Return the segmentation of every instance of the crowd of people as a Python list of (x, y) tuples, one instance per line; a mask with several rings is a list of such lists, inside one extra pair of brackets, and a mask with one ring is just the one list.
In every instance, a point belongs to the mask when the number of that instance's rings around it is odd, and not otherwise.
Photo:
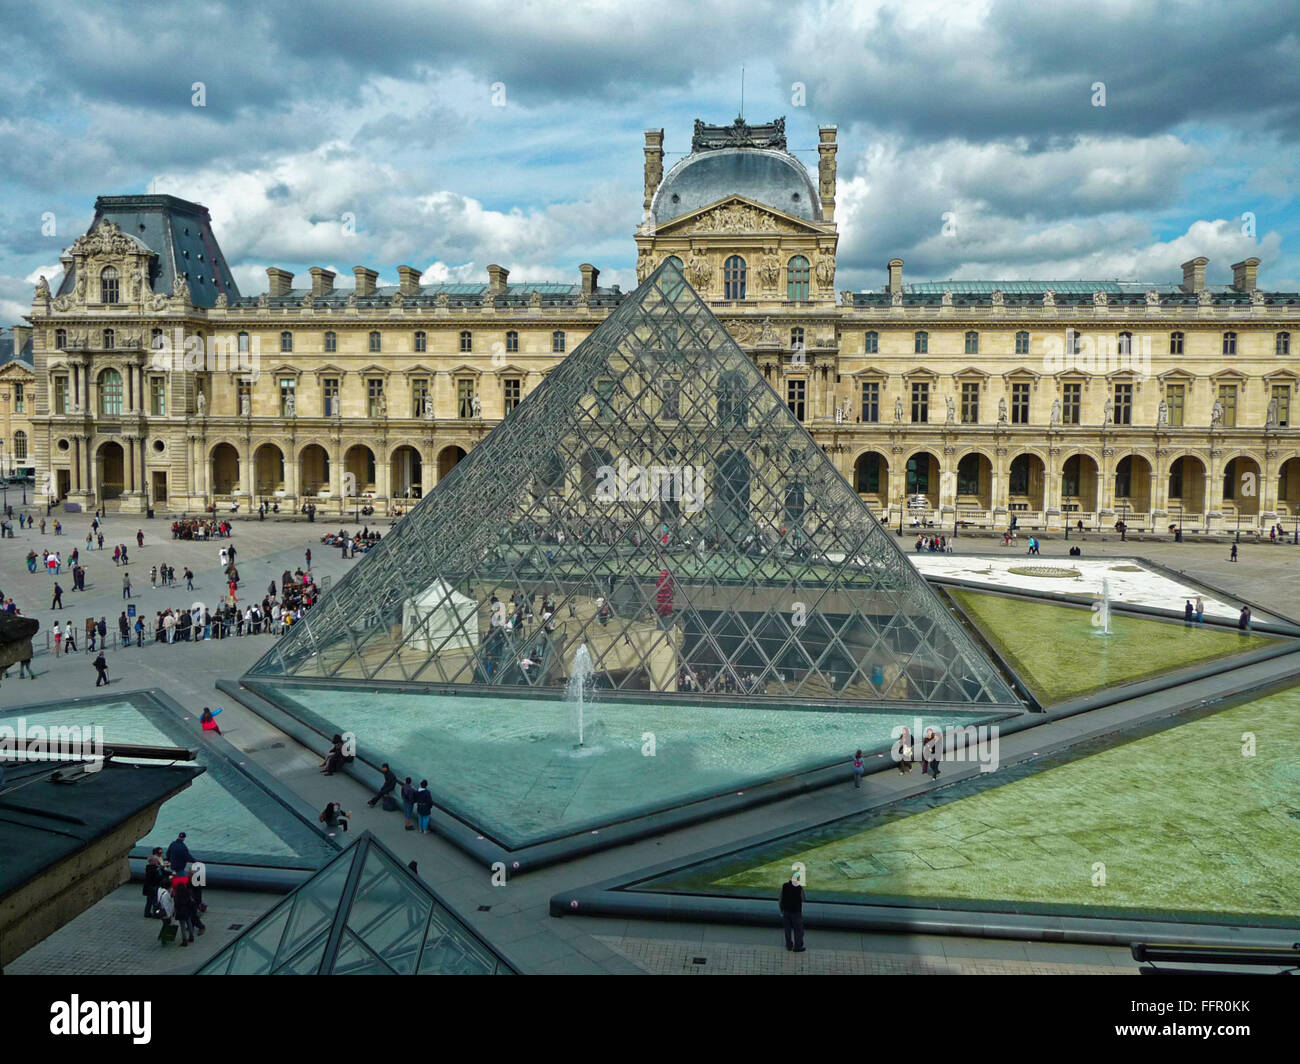
[(214, 538), (229, 538), (232, 534), (232, 526), (228, 520), (190, 518), (174, 521), (172, 525), (172, 538), (184, 540), (204, 540)]
[(195, 935), (204, 935), (206, 927), (202, 917), (208, 908), (202, 899), (202, 886), (194, 881), (193, 872), (196, 862), (187, 844), (185, 832), (180, 832), (164, 853), (163, 847), (154, 847), (145, 867), (142, 890), (145, 900), (143, 918), (162, 920), (159, 938), (164, 944), (179, 937), (181, 946), (187, 946), (195, 941)]
[(372, 531), (366, 526), (361, 531), (349, 536), (345, 529), (340, 529), (338, 533), (329, 532), (320, 537), (320, 541), (323, 545), (340, 548), (343, 558), (354, 557), (358, 554), (367, 553), (381, 541), (381, 534), (376, 530)]
[(915, 545), (915, 553), (932, 552), (944, 552), (951, 553), (952, 549), (951, 541), (944, 535), (918, 535)]

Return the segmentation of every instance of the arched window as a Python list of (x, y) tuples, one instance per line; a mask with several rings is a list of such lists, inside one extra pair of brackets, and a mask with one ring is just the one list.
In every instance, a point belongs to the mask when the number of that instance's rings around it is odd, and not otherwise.
[(112, 350), (115, 346), (115, 333), (113, 329), (103, 329), (102, 340), (102, 345), (105, 350)]
[(427, 349), (427, 334), (423, 331), (417, 331), (414, 336), (414, 348), (415, 352), (425, 352)]
[(790, 329), (790, 345), (792, 349), (797, 351), (804, 348), (805, 332), (803, 327), (796, 327)]
[(684, 267), (681, 259), (675, 255), (670, 255), (665, 261), (672, 264), (678, 271), (683, 271)]
[(809, 300), (810, 288), (810, 271), (808, 259), (801, 255), (796, 255), (789, 260), (787, 267), (787, 300)]
[(1015, 354), (1028, 354), (1030, 349), (1030, 334), (1026, 331), (1020, 331), (1016, 333), (1015, 344)]
[(1125, 331), (1118, 334), (1117, 351), (1118, 355), (1132, 355), (1132, 333)]
[(552, 333), (552, 349), (553, 353), (564, 353), (566, 349), (566, 336), (564, 330), (557, 330)]
[(964, 349), (966, 354), (979, 354), (979, 336), (978, 332), (973, 330), (965, 332), (965, 347)]
[(745, 261), (742, 257), (733, 255), (727, 259), (724, 265), (724, 298), (728, 300), (743, 300), (745, 296), (747, 267)]
[(472, 352), (472, 332), (466, 330), (460, 332), (459, 337), (460, 351), (464, 353)]
[(368, 340), (370, 352), (381, 352), (381, 334), (377, 331), (370, 331)]
[(928, 333), (923, 331), (919, 331), (914, 334), (914, 353), (923, 354), (928, 352)]
[(100, 273), (101, 289), (101, 302), (107, 304), (115, 304), (119, 302), (119, 278), (118, 271), (113, 266), (107, 266)]
[(99, 402), (99, 413), (104, 416), (120, 416), (122, 412), (123, 384), (121, 375), (115, 369), (105, 369), (99, 376), (98, 380)]
[(506, 352), (511, 353), (517, 353), (519, 349), (519, 336), (517, 331), (508, 331), (506, 334)]
[(293, 352), (293, 336), (291, 331), (281, 331), (280, 338), (280, 348), (282, 352)]
[(324, 350), (327, 352), (333, 352), (337, 351), (337, 334), (332, 331), (326, 331), (324, 339)]
[(249, 333), (245, 331), (241, 331), (238, 335), (237, 340), (237, 348), (239, 353), (248, 353), (250, 350), (250, 338)]
[(12, 456), (15, 461), (24, 461), (27, 457), (27, 436), (25, 432), (21, 430), (17, 430), (14, 434)]
[(877, 332), (873, 331), (869, 331), (864, 334), (864, 353), (871, 354), (878, 353), (879, 337)]

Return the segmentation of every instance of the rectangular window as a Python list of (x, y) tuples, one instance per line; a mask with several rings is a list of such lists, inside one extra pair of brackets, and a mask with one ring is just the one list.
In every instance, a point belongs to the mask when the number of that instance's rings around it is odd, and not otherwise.
[(979, 408), (980, 386), (979, 382), (963, 382), (961, 386), (961, 423), (966, 424), (979, 424)]
[(1184, 334), (1181, 332), (1173, 332), (1170, 336), (1169, 354), (1180, 355), (1184, 353)]
[(1082, 337), (1079, 332), (1072, 330), (1068, 330), (1066, 334), (1066, 352), (1069, 354), (1080, 354)]
[(467, 378), (457, 378), (458, 417), (464, 419), (473, 418), (474, 380)]
[(911, 395), (911, 422), (916, 423), (928, 423), (929, 393), (929, 382), (912, 382)]
[(1030, 411), (1030, 384), (1026, 382), (1013, 382), (1012, 389), (1010, 419), (1013, 424), (1028, 424)]
[(1133, 385), (1128, 383), (1119, 383), (1114, 386), (1114, 424), (1119, 425), (1132, 425), (1132, 417)]
[(1271, 390), (1271, 399), (1277, 403), (1277, 427), (1289, 427), (1289, 408), (1291, 387), (1287, 385), (1274, 385)]
[(1068, 425), (1079, 425), (1081, 420), (1081, 396), (1082, 386), (1081, 382), (1065, 382), (1062, 388), (1062, 423)]
[(427, 334), (423, 331), (417, 331), (414, 335), (414, 351), (418, 353), (426, 352), (427, 348)]
[(424, 418), (424, 412), (425, 400), (429, 393), (429, 380), (425, 378), (414, 378), (411, 383), (412, 405), (411, 418)]
[(166, 416), (166, 399), (165, 378), (157, 375), (149, 378), (150, 394), (150, 415), (159, 417)]
[(66, 414), (68, 410), (68, 400), (69, 378), (63, 375), (54, 376), (54, 414)]
[(290, 405), (292, 399), (295, 413), (296, 413), (296, 378), (290, 377), (280, 378), (281, 416), (286, 417), (290, 415)]
[(862, 382), (861, 409), (861, 423), (879, 423), (879, 415), (880, 386), (878, 382)]
[(369, 418), (377, 418), (382, 416), (383, 404), (383, 378), (367, 378), (367, 396), (368, 400), (367, 409)]
[(25, 400), (24, 387), (22, 383), (16, 383), (14, 387), (14, 413), (21, 414), (25, 412)]
[(1024, 330), (1016, 333), (1015, 344), (1015, 354), (1029, 354), (1030, 350), (1030, 334)]
[(1218, 401), (1223, 405), (1223, 415), (1222, 426), (1228, 428), (1236, 427), (1237, 399), (1237, 386), (1233, 384), (1220, 385), (1218, 392)]
[(504, 391), (504, 410), (507, 415), (517, 407), (521, 401), (521, 378), (506, 378), (503, 383)]
[(339, 402), (339, 378), (323, 378), (322, 383), (323, 415), (327, 417), (338, 416), (340, 411)]
[(864, 352), (870, 354), (878, 353), (878, 333), (874, 331), (868, 331), (864, 337)]
[(802, 379), (792, 379), (787, 382), (787, 407), (798, 421), (803, 421), (805, 416), (806, 381)]
[(663, 383), (663, 401), (660, 416), (665, 420), (674, 421), (680, 419), (680, 381), (675, 378), (664, 378)]
[(600, 379), (595, 382), (595, 388), (597, 400), (597, 416), (602, 419), (612, 418), (613, 414), (614, 381), (610, 379)]
[(1171, 384), (1166, 387), (1166, 398), (1168, 422), (1168, 426), (1172, 428), (1180, 428), (1184, 426), (1185, 406), (1185, 386), (1180, 384), (1176, 385)]
[(1237, 346), (1237, 334), (1234, 332), (1227, 332), (1223, 333), (1222, 350), (1223, 355), (1227, 356), (1236, 354)]
[(509, 353), (517, 353), (519, 349), (519, 337), (517, 332), (513, 331), (506, 332), (506, 351)]

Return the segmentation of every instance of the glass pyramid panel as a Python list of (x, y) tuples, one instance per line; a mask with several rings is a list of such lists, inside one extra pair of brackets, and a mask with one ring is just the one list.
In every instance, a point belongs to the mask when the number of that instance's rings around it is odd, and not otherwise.
[(206, 963), (197, 974), (509, 974), (513, 969), (480, 939), (380, 842), (366, 831), (331, 863), (280, 901), (274, 908)]
[(575, 661), (591, 661), (590, 683), (601, 690), (690, 699), (700, 693), (887, 706), (922, 703), (972, 709), (1017, 706), (1008, 686), (671, 262), (664, 264), (580, 345), (250, 672), (250, 676), (405, 682), (504, 689), (501, 694), (560, 692), (575, 674)]

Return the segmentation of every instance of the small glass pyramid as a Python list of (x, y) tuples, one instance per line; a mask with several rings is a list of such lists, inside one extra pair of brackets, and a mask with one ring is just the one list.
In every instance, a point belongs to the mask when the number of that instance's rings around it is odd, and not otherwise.
[(666, 262), (575, 350), (250, 671), (249, 677), (381, 682), (557, 694), (581, 662), (602, 697), (641, 691), (662, 701), (725, 693), (783, 703), (817, 701), (877, 706), (1020, 707), (1007, 684), (671, 262)]
[(419, 878), (369, 832), (363, 832), (355, 843), (286, 897), (200, 968), (197, 974), (222, 975), (289, 974), (514, 974), (514, 969), (456, 917)]

